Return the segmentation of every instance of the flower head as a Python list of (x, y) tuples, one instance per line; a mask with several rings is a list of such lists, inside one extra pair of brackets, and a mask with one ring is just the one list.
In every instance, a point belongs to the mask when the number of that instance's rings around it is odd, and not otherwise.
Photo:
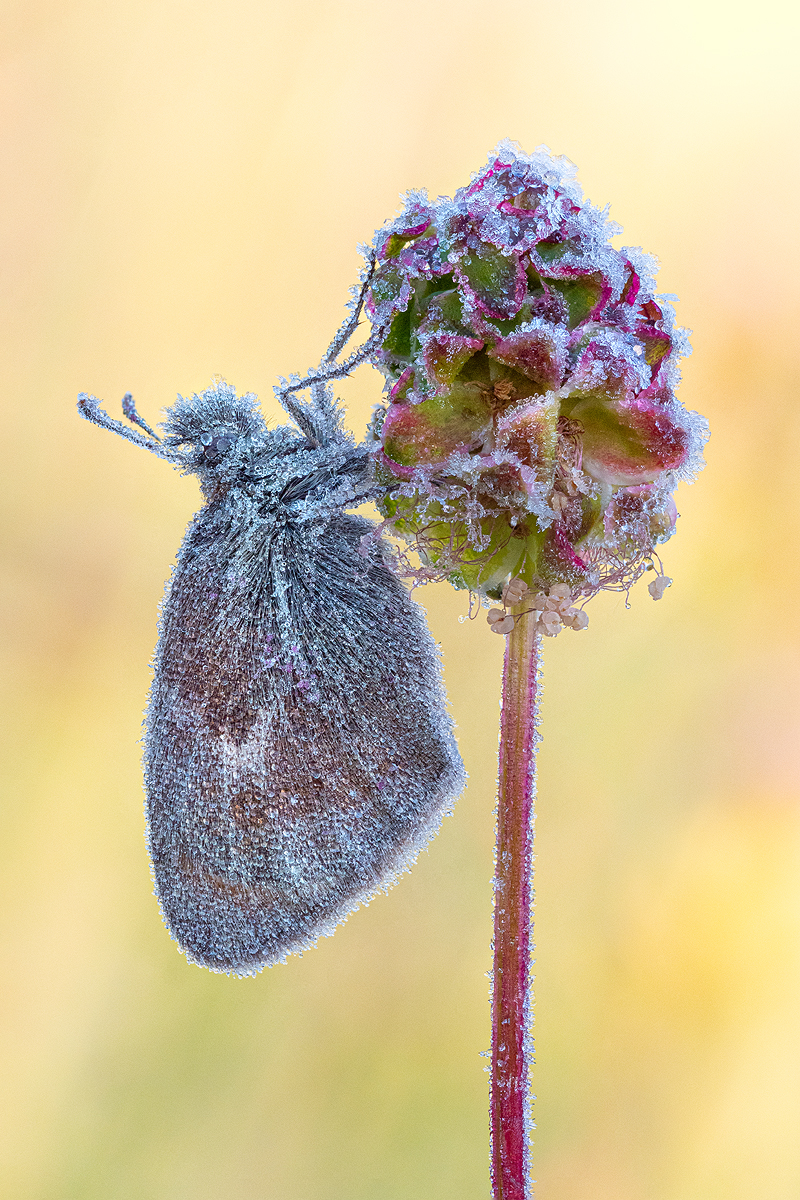
[(689, 351), (684, 331), (674, 327), (670, 298), (654, 294), (653, 260), (636, 249), (611, 247), (610, 238), (620, 230), (583, 198), (572, 163), (541, 148), (530, 157), (504, 141), (470, 185), (431, 203), (424, 192), (408, 193), (402, 213), (375, 235), (376, 266), (367, 307), (380, 342), (374, 359), (387, 377), (388, 400), (373, 423), (375, 468), (386, 490), (381, 509), (393, 528), (418, 549), (424, 574), (449, 578), (454, 584), (498, 600), (510, 577), (545, 597), (563, 586), (572, 598), (587, 597), (603, 587), (627, 587), (651, 561), (655, 545), (672, 535), (677, 514), (671, 496), (679, 479), (690, 479), (701, 465), (707, 429), (704, 419), (685, 410), (675, 397), (679, 358)]

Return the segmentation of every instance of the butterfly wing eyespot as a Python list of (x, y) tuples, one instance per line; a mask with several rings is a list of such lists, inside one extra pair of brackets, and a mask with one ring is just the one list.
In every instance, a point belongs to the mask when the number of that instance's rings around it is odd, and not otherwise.
[(463, 770), (446, 712), (437, 652), (419, 608), (377, 556), (366, 567), (358, 547), (370, 524), (348, 514), (335, 516), (313, 534), (290, 524), (264, 532), (241, 523), (222, 505), (210, 505), (199, 514), (187, 534), (164, 608), (147, 722), (145, 769), (148, 798), (148, 835), (158, 897), (167, 926), (189, 958), (214, 970), (248, 974), (312, 944), (410, 862), (435, 829), (463, 786)]

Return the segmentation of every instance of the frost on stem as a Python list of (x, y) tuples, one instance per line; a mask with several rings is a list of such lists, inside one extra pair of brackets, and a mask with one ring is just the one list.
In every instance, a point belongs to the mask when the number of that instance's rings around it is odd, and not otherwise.
[[(585, 618), (564, 615), (602, 589), (626, 590), (653, 564), (655, 546), (671, 537), (677, 515), (672, 496), (679, 480), (691, 480), (701, 466), (707, 427), (703, 418), (684, 409), (675, 396), (680, 358), (689, 352), (686, 331), (675, 327), (671, 298), (654, 292), (655, 260), (635, 248), (614, 249), (609, 240), (620, 229), (583, 198), (572, 163), (541, 148), (530, 156), (504, 141), (466, 188), (432, 202), (423, 191), (408, 192), (400, 215), (377, 232), (371, 252), (375, 264), (365, 308), (373, 324), (373, 360), (387, 378), (387, 397), (371, 422), (372, 456), (387, 528), (409, 544), (415, 559), (398, 550), (397, 567), (418, 579), (445, 578), (490, 600), (500, 600), (508, 580), (516, 578), (538, 605), (537, 627), (549, 636), (576, 620), (584, 628)], [(496, 609), (489, 622), (498, 633), (510, 630), (508, 613)], [(658, 599), (666, 584), (649, 589)]]

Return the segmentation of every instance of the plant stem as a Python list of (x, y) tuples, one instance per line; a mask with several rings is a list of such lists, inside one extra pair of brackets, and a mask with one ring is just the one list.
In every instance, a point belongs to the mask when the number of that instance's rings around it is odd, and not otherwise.
[(493, 1016), (490, 1113), (493, 1200), (528, 1200), (532, 1196), (530, 1181), (530, 1072), (533, 1060), (531, 976), (530, 972), (535, 776), (541, 636), (535, 632), (535, 621), (521, 615), (506, 640), (500, 736), (494, 916)]

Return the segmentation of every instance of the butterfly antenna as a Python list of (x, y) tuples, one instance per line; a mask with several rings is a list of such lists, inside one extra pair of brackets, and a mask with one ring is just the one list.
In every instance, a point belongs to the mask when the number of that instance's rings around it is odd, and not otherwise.
[(126, 392), (122, 400), (122, 410), (125, 417), (133, 424), (138, 426), (148, 434), (153, 439), (158, 442), (162, 440), (140, 415), (137, 410), (131, 392)]
[(81, 392), (78, 397), (77, 407), (80, 415), (92, 423), (117, 434), (169, 462), (184, 466), (187, 457), (183, 453), (166, 447), (154, 432), (139, 416), (130, 393), (126, 393), (122, 405), (124, 414), (132, 424), (142, 429), (145, 433), (140, 433), (108, 415), (96, 397)]

